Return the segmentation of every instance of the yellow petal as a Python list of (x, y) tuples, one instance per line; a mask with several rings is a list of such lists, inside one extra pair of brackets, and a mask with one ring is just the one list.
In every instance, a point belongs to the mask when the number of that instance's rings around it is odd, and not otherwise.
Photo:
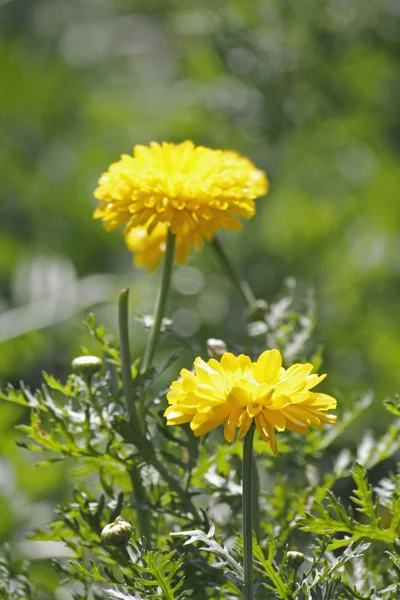
[(280, 371), (282, 364), (282, 357), (279, 351), (274, 349), (263, 352), (258, 359), (254, 367), (253, 371), (255, 379), (259, 382), (274, 383)]
[(296, 364), (287, 369), (284, 374), (274, 386), (277, 395), (283, 394), (284, 395), (289, 395), (295, 391), (298, 386), (302, 386), (305, 387), (305, 379), (310, 373), (313, 368), (311, 364), (307, 363), (305, 364)]
[(250, 399), (248, 394), (242, 387), (236, 386), (232, 388), (232, 389), (227, 399), (232, 406), (239, 407), (246, 407)]
[(228, 352), (221, 357), (221, 365), (225, 371), (230, 372), (235, 372), (239, 367), (238, 359), (232, 354), (232, 353)]
[(279, 431), (284, 431), (286, 427), (286, 419), (284, 415), (280, 411), (276, 410), (269, 410), (268, 408), (264, 408), (263, 411), (264, 415), (269, 422)]
[(252, 418), (256, 416), (256, 415), (260, 413), (263, 407), (262, 404), (258, 403), (253, 403), (252, 401), (247, 407), (247, 412), (249, 417)]
[(302, 434), (306, 434), (310, 431), (308, 427), (304, 425), (300, 425), (291, 421), (287, 418), (286, 421), (286, 429), (294, 432)]
[(237, 424), (234, 419), (232, 419), (230, 415), (225, 422), (224, 431), (224, 436), (226, 440), (226, 441), (231, 442), (234, 440), (237, 426)]
[(214, 429), (220, 426), (224, 421), (225, 420), (222, 420), (218, 422), (214, 421), (206, 421), (205, 423), (201, 424), (200, 424), (195, 427), (190, 426), (193, 431), (194, 435), (197, 437), (201, 435), (205, 434)]
[(188, 414), (190, 415), (183, 414), (178, 411), (174, 412), (172, 412), (167, 415), (163, 414), (165, 415), (167, 419), (167, 425), (177, 425), (185, 423), (190, 421), (193, 415)]
[(272, 450), (275, 455), (278, 453), (277, 439), (276, 438), (275, 432), (273, 427), (269, 422), (267, 419), (266, 424), (269, 436), (270, 444)]
[(239, 439), (242, 439), (247, 433), (251, 426), (253, 422), (253, 419), (248, 416), (247, 411), (243, 412), (243, 417), (240, 421), (240, 426), (238, 434)]
[(285, 415), (288, 415), (291, 420), (297, 419), (297, 422), (301, 423), (308, 426), (311, 425), (318, 427), (321, 427), (321, 422), (319, 418), (314, 414), (310, 411), (304, 409), (297, 405), (292, 405), (294, 406), (286, 407), (284, 410)]

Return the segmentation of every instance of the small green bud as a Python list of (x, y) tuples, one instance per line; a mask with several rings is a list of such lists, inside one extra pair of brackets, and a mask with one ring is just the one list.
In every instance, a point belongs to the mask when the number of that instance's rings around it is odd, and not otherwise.
[(209, 338), (207, 341), (207, 348), (209, 356), (216, 359), (220, 358), (223, 354), (227, 352), (227, 347), (226, 343), (222, 340), (221, 339)]
[(95, 356), (85, 355), (76, 358), (72, 360), (71, 366), (74, 372), (75, 372), (86, 378), (90, 378), (96, 373), (100, 371), (103, 365), (103, 361), (99, 358)]
[(103, 529), (101, 533), (101, 539), (104, 544), (112, 546), (116, 546), (126, 544), (129, 540), (131, 536), (132, 532), (132, 525), (128, 522), (124, 520), (122, 516), (118, 516), (113, 523), (107, 524)]
[(248, 307), (246, 311), (245, 316), (247, 323), (251, 323), (257, 321), (261, 321), (263, 320), (268, 309), (268, 304), (264, 300), (260, 299), (255, 301)]
[(300, 565), (304, 562), (305, 558), (304, 554), (300, 552), (296, 551), (289, 551), (286, 556), (288, 565), (295, 569), (299, 568)]

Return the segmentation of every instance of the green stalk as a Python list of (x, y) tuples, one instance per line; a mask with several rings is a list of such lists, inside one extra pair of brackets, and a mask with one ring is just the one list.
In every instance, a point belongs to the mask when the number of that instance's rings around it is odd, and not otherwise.
[(258, 469), (257, 465), (257, 461), (253, 452), (252, 455), (252, 528), (256, 535), (258, 543), (260, 539), (260, 507), (259, 503), (260, 487), (260, 482)]
[(143, 360), (141, 371), (144, 372), (151, 366), (156, 349), (167, 301), (170, 284), (174, 256), (175, 240), (175, 235), (169, 230), (168, 230), (166, 251), (164, 260), (162, 278), (156, 301), (154, 313), (154, 322), (151, 329), (147, 343)]
[(118, 312), (119, 331), (123, 386), (130, 422), (135, 434), (140, 436), (141, 432), (136, 406), (136, 397), (131, 370), (131, 359), (129, 343), (128, 312), (128, 307), (129, 289), (125, 288), (119, 293)]
[[(256, 298), (250, 286), (247, 281), (241, 279), (239, 275), (227, 254), (225, 252), (218, 239), (215, 237), (212, 242), (213, 249), (221, 263), (224, 270), (241, 295), (245, 303), (248, 307), (252, 307), (256, 302)], [(252, 456), (252, 471), (253, 475), (252, 480), (252, 486), (253, 490), (252, 495), (252, 505), (253, 527), (258, 540), (260, 535), (260, 516), (259, 497), (260, 483), (256, 460), (254, 456)]]
[(216, 237), (215, 237), (211, 244), (226, 273), (234, 285), (238, 290), (247, 306), (251, 306), (256, 300), (256, 299), (249, 285), (245, 280), (241, 279), (235, 268)]
[[(154, 447), (146, 437), (140, 425), (136, 404), (136, 395), (132, 378), (128, 328), (128, 301), (129, 289), (123, 289), (119, 296), (119, 309), (118, 313), (123, 385), (132, 433), (132, 442), (138, 449), (143, 459), (155, 468), (174, 492), (180, 497), (187, 510), (192, 513), (197, 521), (201, 522), (201, 517), (198, 511), (187, 492), (181, 486), (179, 481), (175, 479), (158, 459), (155, 454)], [(135, 495), (135, 501), (140, 506), (146, 502), (145, 493), (140, 476), (135, 466), (130, 473)], [(139, 526), (143, 526), (142, 535), (148, 537), (144, 531), (150, 532), (149, 511), (139, 511), (143, 519), (139, 519)]]
[(252, 539), (252, 465), (254, 427), (253, 423), (244, 439), (243, 456), (243, 488), (242, 492), (243, 512), (243, 532), (244, 554), (243, 560), (244, 580), (244, 600), (254, 600), (253, 593), (253, 562)]
[(133, 571), (132, 564), (132, 560), (127, 547), (126, 545), (120, 545), (118, 549), (119, 549), (121, 555), (126, 565), (132, 573)]
[[(119, 327), (120, 347), (122, 370), (123, 387), (126, 400), (130, 423), (134, 436), (136, 444), (140, 445), (140, 442), (147, 441), (140, 425), (136, 408), (136, 397), (131, 370), (131, 359), (129, 343), (128, 312), (128, 307), (129, 289), (124, 289), (119, 293), (118, 313)], [(146, 493), (142, 482), (140, 473), (135, 464), (130, 473), (135, 501), (138, 506), (141, 506), (147, 502)], [(138, 508), (138, 525), (140, 534), (144, 536), (147, 540), (151, 540), (151, 525), (148, 511)]]
[(190, 497), (188, 493), (181, 487), (180, 482), (170, 475), (168, 469), (153, 455), (149, 461), (152, 465), (158, 472), (163, 478), (170, 487), (181, 499), (183, 504), (188, 511), (192, 513), (197, 522), (201, 522), (202, 519), (200, 514)]

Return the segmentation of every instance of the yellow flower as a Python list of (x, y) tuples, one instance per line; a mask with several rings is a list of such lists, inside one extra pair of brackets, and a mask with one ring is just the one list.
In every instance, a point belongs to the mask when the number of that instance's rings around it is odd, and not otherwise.
[(195, 359), (193, 372), (183, 369), (179, 380), (173, 382), (167, 398), (170, 405), (165, 412), (168, 425), (174, 425), (190, 422), (190, 426), (196, 436), (202, 435), (224, 423), (224, 435), (227, 442), (232, 442), (239, 428), (238, 438), (244, 438), (254, 420), (261, 437), (271, 445), (273, 452), (277, 454), (277, 443), (275, 431), (281, 432), (286, 429), (303, 434), (308, 433), (310, 426), (322, 427), (323, 423), (336, 423), (336, 416), (324, 412), (336, 408), (336, 400), (327, 394), (309, 391), (324, 379), (327, 375), (310, 374), (313, 368), (312, 364), (295, 364), (287, 369), (282, 368), (282, 358), (278, 349), (263, 352), (255, 363), (248, 356), (242, 355), (236, 357), (230, 353), (225, 353), (220, 360), (210, 359), (207, 363), (200, 358)]
[(94, 214), (94, 218), (101, 218), (107, 231), (126, 223), (124, 234), (128, 236), (132, 228), (143, 227), (150, 236), (159, 223), (177, 235), (177, 245), (181, 247), (181, 260), (185, 259), (192, 246), (200, 246), (203, 239), (211, 240), (218, 229), (241, 229), (242, 225), (238, 217), (248, 219), (255, 215), (255, 199), (267, 193), (268, 181), (264, 172), (258, 169), (247, 159), (232, 151), (214, 150), (200, 146), (196, 147), (190, 140), (180, 144), (158, 143), (152, 142), (149, 147), (139, 145), (134, 148), (133, 156), (123, 155), (120, 161), (111, 165), (108, 171), (101, 176), (94, 196), (101, 202)]
[[(165, 252), (168, 227), (166, 223), (159, 223), (149, 235), (144, 227), (136, 227), (128, 231), (125, 235), (125, 241), (128, 248), (134, 255), (134, 264), (138, 267), (145, 267), (151, 272), (156, 268)], [(184, 263), (188, 254), (194, 245), (200, 248), (202, 245), (202, 238), (194, 232), (192, 235), (187, 235), (183, 232), (176, 237), (175, 248), (175, 260), (179, 263)]]

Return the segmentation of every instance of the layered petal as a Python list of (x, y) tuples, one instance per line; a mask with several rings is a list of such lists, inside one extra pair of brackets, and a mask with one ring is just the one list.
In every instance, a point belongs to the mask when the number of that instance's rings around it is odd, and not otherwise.
[(173, 382), (167, 398), (170, 405), (164, 413), (169, 425), (181, 424), (190, 421), (191, 428), (197, 437), (224, 423), (224, 437), (229, 442), (233, 442), (237, 431), (239, 439), (243, 438), (254, 423), (261, 436), (271, 447), (272, 451), (276, 454), (278, 450), (276, 432), (281, 432), (287, 429), (302, 434), (308, 433), (310, 426), (321, 428), (324, 423), (335, 424), (336, 416), (326, 412), (336, 407), (336, 399), (324, 393), (309, 391), (324, 379), (326, 375), (311, 374), (312, 364), (295, 364), (286, 369), (282, 368), (282, 358), (278, 350), (265, 351), (254, 363), (248, 356), (242, 355), (237, 357), (230, 353), (225, 353), (219, 361), (212, 359), (206, 362), (198, 357), (194, 363), (194, 372), (182, 369), (180, 380)]
[(130, 250), (135, 253), (135, 264), (153, 270), (165, 252), (166, 233), (169, 228), (176, 236), (175, 259), (183, 263), (193, 247), (200, 248), (204, 240), (211, 240), (219, 229), (235, 230), (242, 227), (240, 218), (249, 219), (255, 215), (255, 199), (267, 193), (269, 184), (265, 173), (255, 167), (253, 163), (235, 152), (209, 149), (187, 141), (180, 144), (158, 143), (153, 142), (148, 146), (136, 146), (132, 155), (122, 155), (118, 162), (111, 164), (107, 172), (102, 175), (94, 195), (101, 202), (94, 213), (94, 218), (102, 219), (105, 228), (109, 231), (125, 223), (125, 239)]

